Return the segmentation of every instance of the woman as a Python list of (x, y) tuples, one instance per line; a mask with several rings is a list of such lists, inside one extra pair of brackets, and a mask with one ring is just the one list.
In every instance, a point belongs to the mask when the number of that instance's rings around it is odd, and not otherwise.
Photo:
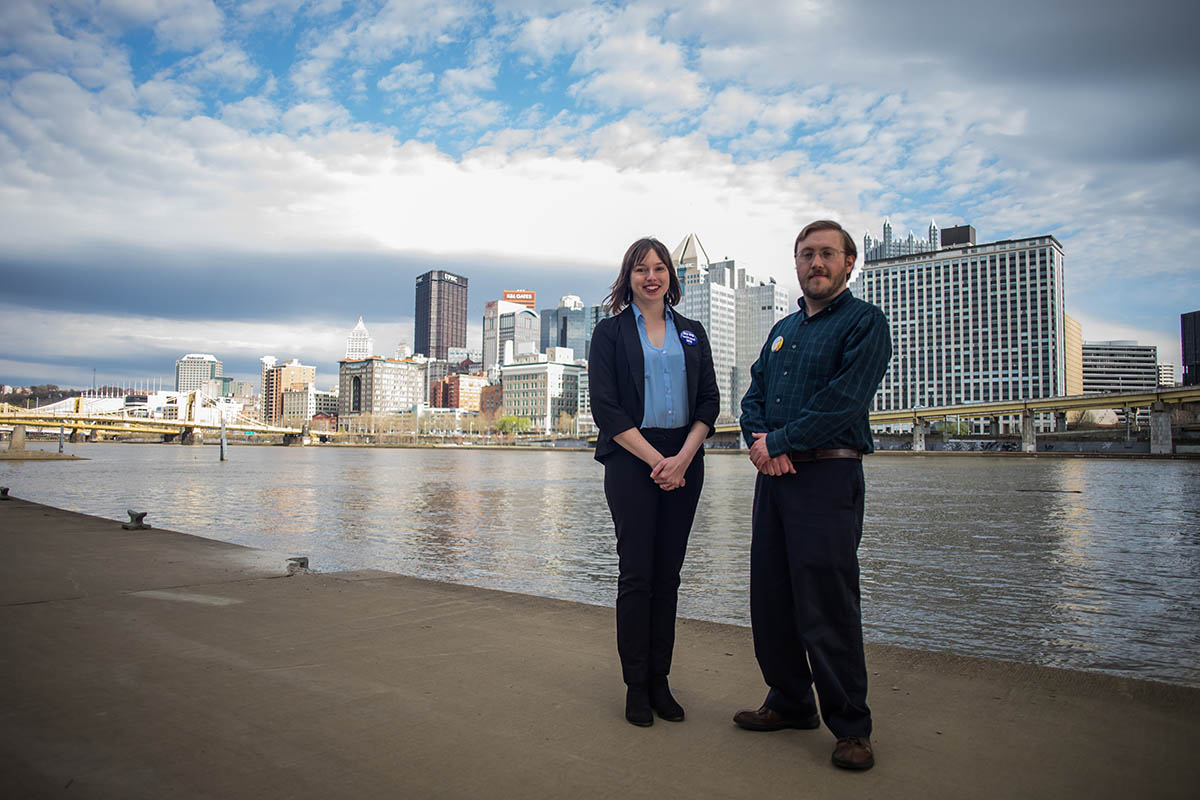
[(679, 576), (703, 480), (703, 442), (713, 431), (719, 408), (719, 395), (709, 342), (702, 326), (670, 309), (682, 297), (680, 284), (667, 248), (655, 238), (643, 238), (629, 247), (605, 305), (611, 316), (596, 324), (589, 354), (590, 394), (593, 417), (599, 429), (595, 457), (605, 465), (604, 489), (616, 530), (619, 576), (616, 606), (618, 650), (627, 689), (625, 718), (634, 725), (649, 726), (653, 723), (652, 708), (664, 720), (681, 721), (685, 712), (671, 694), (667, 680), (672, 657)]

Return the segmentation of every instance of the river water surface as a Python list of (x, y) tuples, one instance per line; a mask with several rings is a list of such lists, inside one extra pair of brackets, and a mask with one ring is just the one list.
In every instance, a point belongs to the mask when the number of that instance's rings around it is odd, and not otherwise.
[[(864, 623), (867, 641), (1110, 673), (1200, 686), (1200, 461), (1036, 458), (905, 454), (867, 458), (867, 522), (860, 550)], [(371, 568), (448, 581), (609, 606), (616, 595), (616, 561), (612, 529), (602, 490), (602, 468), (588, 452), (511, 450), (234, 447), (223, 464), (213, 446), (91, 444), (67, 446), (88, 462), (0, 462), (0, 481), (18, 497), (122, 521), (127, 507), (147, 511), (152, 525), (295, 555), (307, 555), (319, 571)], [(748, 555), (754, 472), (746, 456), (711, 452), (706, 458), (706, 481), (684, 568), (679, 615), (748, 626)]]

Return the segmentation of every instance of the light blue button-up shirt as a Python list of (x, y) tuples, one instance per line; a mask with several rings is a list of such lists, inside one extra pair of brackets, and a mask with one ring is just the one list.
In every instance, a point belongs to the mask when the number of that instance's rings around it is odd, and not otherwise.
[(671, 309), (667, 306), (665, 316), (666, 328), (663, 347), (655, 347), (650, 341), (646, 329), (644, 316), (635, 304), (633, 308), (644, 358), (644, 383), (645, 407), (641, 428), (678, 428), (688, 425), (688, 411), (686, 370), (683, 349)]

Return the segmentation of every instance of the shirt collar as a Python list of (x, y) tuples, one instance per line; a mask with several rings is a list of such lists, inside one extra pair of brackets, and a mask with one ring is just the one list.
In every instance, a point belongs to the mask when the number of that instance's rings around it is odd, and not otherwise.
[[(851, 296), (851, 289), (847, 286), (839, 295), (822, 309), (822, 313), (835, 309), (846, 302), (847, 298)], [(798, 308), (803, 311), (806, 319), (809, 315), (805, 304), (803, 294), (797, 301)]]
[[(635, 304), (631, 304), (630, 307), (632, 309), (635, 316), (635, 321), (644, 327), (644, 316), (641, 310)], [(665, 314), (665, 318), (673, 322), (673, 315), (672, 308), (668, 305), (664, 304)]]

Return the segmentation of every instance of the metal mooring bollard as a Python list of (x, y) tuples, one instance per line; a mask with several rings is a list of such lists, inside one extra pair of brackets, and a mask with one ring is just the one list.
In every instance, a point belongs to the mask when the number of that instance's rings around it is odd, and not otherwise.
[(12, 499), (9, 495), (9, 487), (0, 487), (0, 501), (7, 501)]
[(287, 570), (289, 575), (293, 575), (299, 573), (304, 573), (309, 571), (309, 559), (306, 557), (292, 557), (287, 559)]
[(123, 523), (122, 528), (126, 530), (135, 530), (150, 529), (152, 526), (143, 521), (148, 512), (138, 512), (131, 509), (127, 509), (130, 519), (129, 523)]

